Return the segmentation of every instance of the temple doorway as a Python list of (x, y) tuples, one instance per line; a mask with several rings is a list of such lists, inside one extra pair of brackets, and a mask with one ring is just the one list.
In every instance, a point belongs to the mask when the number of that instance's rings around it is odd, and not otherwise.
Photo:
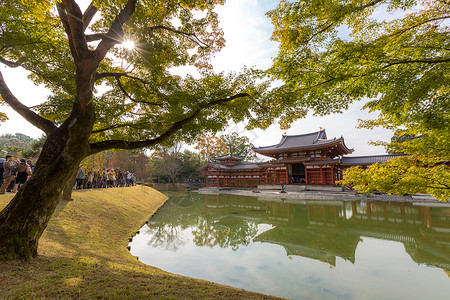
[(295, 163), (290, 165), (290, 179), (291, 183), (296, 184), (305, 184), (306, 182), (305, 171), (305, 167), (303, 163)]

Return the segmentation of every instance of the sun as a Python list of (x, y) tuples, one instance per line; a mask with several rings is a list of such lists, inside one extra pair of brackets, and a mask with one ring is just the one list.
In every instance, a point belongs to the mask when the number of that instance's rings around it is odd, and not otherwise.
[(134, 41), (128, 40), (124, 40), (122, 44), (123, 47), (128, 50), (133, 50), (135, 48), (135, 44)]

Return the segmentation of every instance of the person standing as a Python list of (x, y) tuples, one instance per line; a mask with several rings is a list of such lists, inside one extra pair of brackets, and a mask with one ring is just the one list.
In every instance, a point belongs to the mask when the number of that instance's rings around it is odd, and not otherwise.
[(4, 181), (0, 188), (0, 194), (4, 194), (6, 193), (6, 189), (14, 178), (16, 176), (12, 174), (15, 169), (19, 164), (20, 163), (19, 159), (14, 160), (13, 156), (8, 154), (5, 158), (5, 161), (3, 165), (4, 169), (3, 175)]
[(18, 167), (17, 168), (17, 173), (14, 186), (13, 193), (16, 193), (19, 187), (19, 186), (23, 185), (27, 181), (28, 177), (32, 175), (31, 167), (28, 164), (25, 159), (22, 158)]
[(7, 161), (3, 158), (0, 158), (0, 188), (1, 186), (2, 185), (4, 180), (3, 179), (3, 174), (4, 168), (3, 166), (5, 161)]
[(85, 176), (84, 169), (83, 171), (83, 166), (80, 166), (79, 170), (76, 177), (76, 189), (83, 189), (84, 182)]

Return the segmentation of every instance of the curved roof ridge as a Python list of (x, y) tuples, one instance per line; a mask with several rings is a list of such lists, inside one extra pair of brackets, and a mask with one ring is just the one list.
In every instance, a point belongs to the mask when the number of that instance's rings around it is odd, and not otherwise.
[(287, 140), (288, 136), (283, 134), (281, 139), (280, 141), (276, 146), (276, 148), (280, 147), (283, 143), (284, 144), (285, 141)]
[(300, 134), (292, 135), (284, 135), (284, 134), (281, 136), (286, 137), (297, 137), (311, 135), (319, 135), (320, 133), (325, 131), (325, 129), (321, 129), (321, 130), (313, 132)]
[(317, 136), (315, 140), (314, 138), (313, 144), (314, 144), (320, 139), (324, 139), (322, 138), (324, 135), (326, 140), (326, 136), (325, 129), (322, 129), (317, 132)]

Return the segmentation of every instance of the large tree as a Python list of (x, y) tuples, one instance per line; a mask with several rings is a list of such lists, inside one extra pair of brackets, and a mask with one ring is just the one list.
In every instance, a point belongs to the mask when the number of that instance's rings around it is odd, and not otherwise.
[[(420, 175), (416, 176), (417, 181), (431, 172), (449, 174), (449, 166), (442, 163), (450, 160), (450, 36), (449, 32), (450, 2), (446, 0), (426, 1), (404, 0), (330, 0), (286, 1), (282, 0), (276, 9), (268, 13), (275, 27), (273, 39), (280, 42), (279, 52), (269, 72), (283, 84), (273, 91), (276, 96), (268, 104), (274, 109), (267, 112), (268, 118), (284, 114), (280, 121), (281, 125), (286, 126), (294, 119), (305, 115), (308, 110), (320, 115), (341, 111), (354, 101), (367, 100), (366, 109), (379, 112), (378, 119), (361, 121), (360, 126), (366, 128), (381, 126), (395, 130), (398, 137), (407, 136), (419, 137), (389, 146), (403, 153), (414, 155), (414, 159), (402, 159), (395, 163), (402, 166), (399, 176), (383, 176), (388, 168), (373, 167), (370, 175), (362, 173), (358, 180), (357, 170), (352, 172), (361, 187), (363, 177), (367, 185), (371, 179), (385, 180), (384, 184), (377, 183), (378, 188), (393, 186), (393, 179), (399, 188), (386, 190), (391, 193), (403, 193), (406, 189), (401, 188), (402, 173), (406, 183), (421, 168)], [(447, 175), (432, 184), (439, 199), (448, 198), (450, 183)], [(409, 185), (408, 192), (431, 192), (428, 182), (424, 185)]]
[[(53, 95), (36, 107), (28, 107), (13, 95), (0, 72), (0, 90), (1, 100), (46, 134), (46, 138), (33, 175), (0, 213), (0, 257), (4, 259), (29, 258), (37, 254), (38, 241), (58, 203), (61, 192), (84, 158), (108, 149), (135, 149), (184, 139), (193, 140), (200, 135), (207, 135), (222, 129), (230, 119), (238, 122), (247, 117), (257, 117), (257, 101), (267, 84), (257, 84), (252, 70), (244, 70), (238, 74), (213, 74), (209, 61), (210, 57), (224, 46), (223, 33), (219, 27), (217, 14), (212, 10), (216, 4), (223, 4), (224, 0), (142, 0), (92, 1), (83, 12), (76, 0), (38, 1), (23, 1), (0, 1), (0, 63), (9, 67), (20, 67), (30, 72), (27, 79), (46, 86)], [(200, 69), (198, 77), (189, 76), (182, 78), (170, 73), (171, 67), (191, 65)], [(134, 48), (120, 46), (129, 44), (127, 40), (134, 41)]]
[(256, 159), (256, 155), (253, 150), (254, 146), (250, 141), (248, 137), (244, 136), (239, 136), (236, 132), (232, 132), (234, 133), (221, 135), (220, 139), (224, 141), (230, 154), (238, 156), (243, 157), (245, 161), (253, 161)]

